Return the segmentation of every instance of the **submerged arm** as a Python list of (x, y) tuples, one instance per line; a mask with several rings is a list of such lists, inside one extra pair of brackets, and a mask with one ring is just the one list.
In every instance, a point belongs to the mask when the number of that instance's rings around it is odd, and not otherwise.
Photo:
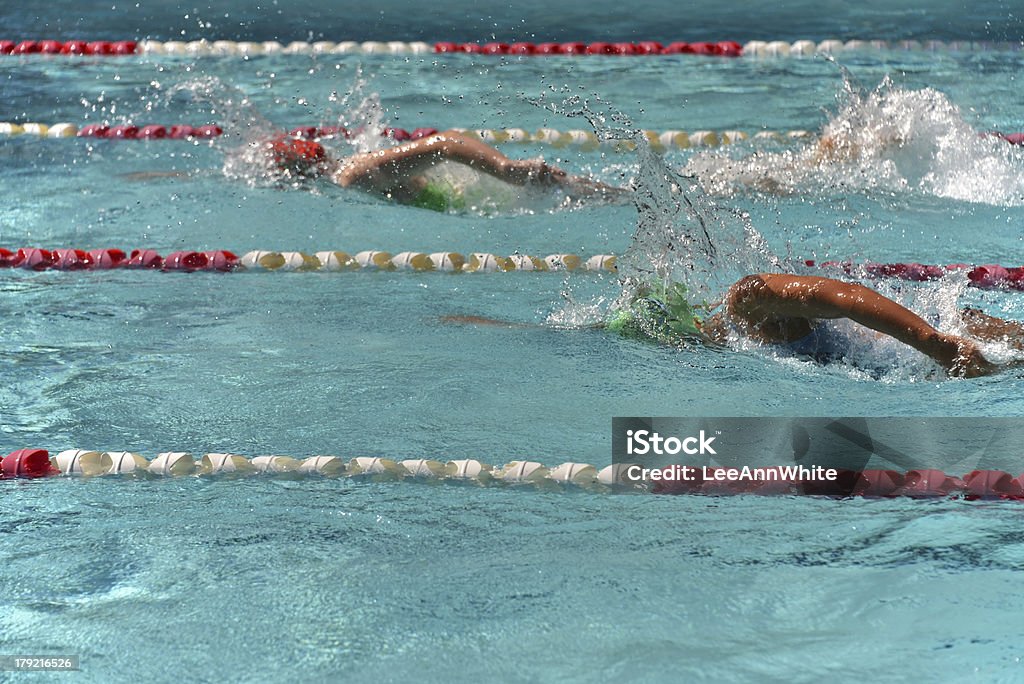
[(809, 320), (847, 318), (873, 330), (895, 338), (934, 359), (952, 374), (970, 377), (991, 372), (995, 367), (983, 358), (976, 345), (969, 340), (938, 331), (917, 315), (899, 304), (864, 286), (821, 277), (774, 274), (762, 274), (743, 278), (732, 287), (727, 297), (727, 311), (732, 318), (764, 334), (766, 330), (778, 337), (795, 322), (802, 323), (801, 327), (809, 329)]

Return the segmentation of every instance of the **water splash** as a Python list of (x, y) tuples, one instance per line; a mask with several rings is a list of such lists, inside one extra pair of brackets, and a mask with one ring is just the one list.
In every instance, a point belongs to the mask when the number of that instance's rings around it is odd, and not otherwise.
[(325, 108), (324, 124), (345, 128), (350, 134), (344, 140), (348, 147), (347, 154), (373, 151), (388, 145), (388, 140), (380, 135), (380, 131), (384, 128), (386, 111), (377, 92), (370, 90), (370, 78), (364, 75), (363, 69), (360, 65), (356, 70), (351, 86), (346, 92), (340, 95), (335, 90), (328, 98), (328, 103)]
[(279, 181), (279, 174), (266, 151), (265, 143), (279, 133), (280, 129), (264, 116), (246, 93), (214, 76), (201, 76), (175, 85), (167, 91), (168, 100), (184, 93), (194, 101), (210, 106), (210, 117), (217, 117), (224, 132), (215, 143), (223, 152), (223, 174), (229, 179), (242, 181), (253, 186), (263, 186), (272, 185)]
[[(285, 130), (267, 119), (244, 91), (214, 76), (203, 76), (174, 85), (166, 93), (167, 100), (185, 94), (194, 101), (207, 105), (210, 117), (220, 122), (224, 132), (215, 143), (223, 153), (222, 173), (229, 179), (244, 182), (252, 186), (278, 186), (283, 185), (315, 187), (304, 179), (291, 177), (288, 172), (276, 167), (267, 151), (266, 143)], [(336, 136), (320, 141), (334, 157), (377, 149), (388, 142), (379, 135), (385, 114), (377, 93), (368, 91), (368, 82), (358, 69), (352, 87), (343, 95), (332, 93), (320, 119), (320, 126), (342, 127), (351, 133), (348, 137)]]
[(224, 130), (221, 140), (246, 139), (255, 136), (268, 136), (274, 134), (275, 126), (264, 117), (245, 92), (223, 81), (216, 76), (206, 75), (184, 81), (170, 87), (166, 92), (165, 97), (169, 101), (178, 96), (184, 94), (194, 101), (208, 106), (207, 113), (221, 124)]
[(637, 226), (628, 249), (617, 262), (622, 294), (612, 306), (625, 306), (642, 290), (656, 284), (660, 286), (684, 285), (694, 302), (711, 302), (721, 297), (730, 285), (747, 273), (785, 270), (784, 264), (771, 250), (746, 213), (718, 205), (709, 196), (694, 177), (677, 173), (651, 148), (643, 132), (624, 114), (596, 95), (591, 100), (571, 94), (556, 102), (548, 102), (543, 96), (533, 102), (565, 117), (585, 117), (602, 142), (628, 142), (636, 149), (638, 169), (631, 185), (632, 200), (637, 210)]
[(851, 192), (915, 192), (959, 200), (1005, 206), (1024, 204), (1024, 155), (1001, 139), (979, 134), (946, 95), (931, 88), (912, 90), (895, 86), (888, 76), (871, 92), (856, 86), (848, 73), (844, 73), (844, 84), (837, 96), (838, 107), (815, 140), (793, 150), (757, 152), (737, 158), (735, 149), (695, 155), (685, 167), (685, 172), (700, 177), (705, 188), (713, 194), (726, 196), (749, 190), (775, 194)]

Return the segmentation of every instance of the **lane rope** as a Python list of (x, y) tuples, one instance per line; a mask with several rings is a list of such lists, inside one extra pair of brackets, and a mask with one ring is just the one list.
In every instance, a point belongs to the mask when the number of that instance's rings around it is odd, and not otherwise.
[[(223, 127), (213, 124), (194, 126), (182, 124), (166, 125), (103, 124), (93, 123), (81, 125), (63, 122), (56, 124), (0, 122), (0, 137), (31, 136), (54, 139), (79, 137), (118, 140), (193, 140), (212, 139), (223, 135)], [(574, 146), (584, 150), (609, 149), (619, 152), (633, 151), (637, 144), (629, 140), (602, 141), (594, 131), (542, 128), (533, 132), (520, 128), (494, 129), (451, 128), (491, 144), (542, 144), (560, 148)], [(785, 142), (807, 140), (817, 136), (809, 130), (795, 129), (786, 131), (760, 131), (752, 133), (738, 130), (693, 130), (640, 131), (654, 150), (660, 151), (729, 145), (748, 140), (764, 142)], [(300, 126), (287, 131), (291, 137), (317, 140), (337, 137), (350, 138), (353, 132), (343, 127), (331, 126)], [(437, 128), (421, 127), (411, 131), (395, 127), (385, 127), (379, 134), (397, 142), (419, 139), (440, 132)], [(980, 135), (996, 137), (1014, 145), (1024, 145), (1024, 133), (1005, 133), (992, 131)]]
[[(228, 250), (176, 251), (164, 256), (151, 249), (135, 249), (128, 252), (118, 249), (47, 249), (30, 247), (11, 250), (0, 248), (0, 268), (17, 268), (36, 271), (52, 270), (63, 271), (134, 269), (188, 272), (270, 271), (291, 272), (329, 271), (338, 272), (363, 270), (465, 273), (525, 271), (537, 272), (558, 271), (585, 271), (616, 272), (617, 255), (599, 254), (587, 257), (571, 254), (553, 254), (541, 257), (516, 253), (506, 256), (485, 252), (439, 252), (429, 253), (410, 251), (394, 253), (378, 250), (368, 250), (352, 253), (334, 250), (309, 253), (298, 251), (249, 251), (240, 257)], [(868, 278), (886, 278), (920, 282), (937, 280), (955, 272), (965, 273), (970, 287), (1024, 292), (1024, 267), (1007, 267), (995, 264), (975, 265), (961, 263), (934, 265), (915, 263), (890, 263), (805, 260), (803, 266), (837, 274)]]
[(857, 471), (837, 469), (835, 481), (817, 479), (801, 474), (799, 466), (752, 467), (748, 478), (729, 477), (740, 470), (716, 466), (694, 467), (689, 481), (666, 479), (672, 468), (666, 468), (655, 475), (631, 464), (613, 464), (600, 469), (588, 463), (568, 462), (552, 467), (533, 461), (513, 461), (498, 467), (473, 459), (441, 461), (430, 459), (408, 459), (399, 461), (380, 457), (356, 457), (348, 460), (334, 455), (318, 455), (300, 459), (284, 455), (264, 455), (251, 458), (232, 453), (208, 453), (198, 457), (188, 452), (160, 452), (152, 461), (135, 452), (65, 449), (52, 457), (46, 449), (26, 448), (11, 452), (0, 461), (0, 479), (27, 479), (59, 476), (84, 477), (118, 476), (140, 478), (175, 477), (205, 477), (240, 478), (253, 476), (347, 478), (375, 481), (445, 481), (494, 486), (527, 485), (543, 489), (577, 488), (594, 491), (630, 491), (663, 494), (734, 495), (795, 495), (932, 498), (937, 497), (1024, 500), (1024, 474), (1016, 476), (1002, 470), (975, 470), (960, 477), (932, 469), (919, 469), (902, 472), (882, 469)]
[(132, 269), (189, 272), (225, 272), (241, 270), (295, 272), (323, 271), (336, 272), (364, 270), (392, 271), (401, 270), (426, 272), (433, 271), (456, 273), (528, 271), (616, 271), (617, 256), (602, 254), (585, 257), (572, 254), (554, 254), (543, 257), (515, 254), (504, 256), (483, 252), (464, 254), (456, 252), (425, 253), (408, 251), (394, 254), (385, 251), (367, 250), (351, 254), (340, 251), (322, 251), (311, 254), (297, 251), (250, 251), (240, 257), (228, 250), (194, 251), (178, 251), (163, 256), (151, 249), (136, 249), (128, 252), (118, 249), (63, 249), (21, 248), (14, 251), (0, 248), (0, 268), (17, 268), (36, 271), (54, 270), (65, 271)]
[(966, 272), (969, 286), (980, 289), (988, 289), (1024, 291), (1024, 267), (1006, 267), (995, 264), (978, 265), (974, 266), (963, 263), (958, 263), (943, 265), (930, 265), (913, 262), (905, 263), (887, 263), (865, 262), (858, 264), (848, 261), (826, 261), (818, 263), (813, 260), (806, 260), (803, 264), (808, 267), (850, 275), (877, 278), (887, 278), (919, 282), (937, 280), (953, 272)]
[[(0, 136), (33, 136), (41, 138), (71, 138), (80, 137), (119, 140), (188, 140), (217, 138), (223, 134), (223, 127), (213, 124), (197, 126), (184, 125), (86, 124), (80, 126), (72, 123), (0, 122)], [(453, 130), (472, 136), (491, 144), (545, 144), (559, 148), (573, 146), (586, 150), (605, 148), (621, 151), (635, 150), (633, 141), (601, 141), (593, 131), (542, 128), (532, 132), (522, 128), (488, 129), (454, 128)], [(660, 131), (644, 130), (643, 134), (656, 150), (685, 149), (693, 147), (714, 147), (731, 144), (750, 139), (780, 142), (810, 138), (815, 135), (805, 130), (747, 132), (736, 130), (696, 130), (692, 131), (672, 130)], [(326, 126), (302, 126), (291, 129), (288, 134), (297, 138), (310, 139), (349, 138), (353, 132), (342, 127)], [(380, 135), (400, 142), (419, 139), (440, 132), (437, 128), (421, 127), (411, 131), (396, 127), (387, 127), (381, 130)]]
[(203, 40), (189, 41), (128, 40), (114, 41), (0, 40), (0, 55), (24, 56), (37, 55), (95, 56), (158, 55), (195, 57), (214, 56), (238, 56), (246, 58), (262, 55), (368, 55), (457, 54), (519, 56), (632, 56), (691, 55), (722, 57), (797, 57), (853, 51), (957, 53), (1021, 51), (1023, 42), (1002, 41), (872, 40), (843, 40), (750, 41), (742, 45), (734, 41), (662, 42), (654, 41), (620, 42), (491, 42), (479, 43), (403, 41), (293, 41), (286, 44), (276, 41)]

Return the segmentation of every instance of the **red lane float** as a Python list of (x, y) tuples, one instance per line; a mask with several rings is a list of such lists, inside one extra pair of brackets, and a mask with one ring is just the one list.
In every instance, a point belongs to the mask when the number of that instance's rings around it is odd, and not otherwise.
[(122, 250), (116, 249), (95, 249), (87, 253), (92, 258), (92, 267), (98, 269), (108, 269), (120, 267), (126, 260), (127, 256)]
[(192, 272), (197, 271), (219, 271), (224, 272), (233, 270), (238, 264), (239, 258), (231, 252), (222, 250), (218, 251), (199, 252), (181, 251), (169, 254), (163, 260), (163, 270)]
[(626, 42), (568, 42), (560, 43), (548, 42), (535, 44), (527, 42), (506, 43), (492, 42), (482, 44), (442, 41), (434, 44), (434, 53), (459, 53), (501, 55), (539, 55), (543, 56), (558, 55), (667, 55), (686, 54), (728, 57), (738, 57), (742, 55), (743, 47), (735, 41), (704, 42), (674, 42), (664, 45), (656, 41)]
[(79, 270), (106, 270), (118, 268), (141, 269), (161, 269), (169, 271), (231, 271), (239, 265), (239, 257), (228, 250), (213, 250), (204, 252), (184, 251), (174, 252), (164, 257), (152, 250), (134, 250), (128, 255), (120, 249), (97, 249), (89, 251), (77, 249), (63, 249), (49, 250), (38, 248), (22, 248), (14, 252), (0, 247), (0, 268), (20, 268), (37, 271), (48, 270), (74, 271)]
[(156, 252), (152, 250), (142, 250), (136, 249), (131, 252), (128, 260), (125, 264), (125, 268), (140, 269), (159, 269), (163, 267), (163, 258)]
[(12, 54), (20, 55), (29, 54), (34, 54), (39, 52), (39, 44), (35, 41), (21, 41), (15, 45), (11, 53)]
[(137, 137), (139, 129), (135, 126), (131, 125), (118, 125), (110, 128), (106, 137), (115, 138), (133, 139)]
[(93, 137), (102, 138), (106, 137), (110, 127), (102, 124), (87, 124), (79, 129), (77, 136), (80, 137)]
[(17, 266), (25, 269), (39, 271), (49, 269), (56, 261), (56, 257), (49, 250), (34, 248), (22, 249), (17, 250)]
[(414, 129), (410, 134), (410, 139), (415, 140), (437, 134), (439, 132), (436, 128), (423, 127)]
[(168, 130), (168, 137), (175, 139), (184, 139), (193, 137), (195, 129), (191, 126), (187, 125), (173, 125)]
[(10, 453), (0, 461), (0, 478), (4, 479), (25, 478), (36, 478), (59, 475), (60, 471), (52, 466), (48, 451), (41, 449), (21, 449)]
[(166, 127), (158, 125), (146, 125), (139, 129), (137, 137), (139, 139), (162, 139), (168, 136)]
[(29, 41), (16, 42), (8, 40), (0, 40), (0, 54), (13, 54), (17, 55), (34, 54), (59, 54), (108, 56), (113, 55), (129, 55), (137, 53), (137, 41), (95, 41), (89, 42), (78, 40), (74, 40), (62, 42), (53, 40)]
[(93, 260), (90, 254), (82, 250), (76, 249), (56, 249), (51, 252), (53, 258), (53, 262), (50, 268), (57, 270), (82, 270), (92, 268), (94, 264)]
[(214, 125), (203, 125), (193, 130), (193, 136), (202, 139), (207, 139), (217, 137), (223, 134), (223, 130), (220, 126)]
[(972, 500), (987, 499), (1024, 500), (1024, 474), (1016, 476), (1001, 470), (975, 470), (961, 478), (939, 470), (919, 469), (904, 472), (871, 469), (860, 471), (836, 469), (836, 480), (806, 479), (786, 477), (779, 467), (761, 468), (767, 473), (763, 480), (729, 479), (723, 475), (727, 469), (721, 467), (693, 468), (691, 480), (664, 480), (651, 482), (650, 492), (671, 495), (694, 494), (714, 496), (744, 494), (769, 495), (805, 495), (835, 497), (891, 498), (898, 497), (922, 498), (957, 497)]
[[(140, 127), (128, 124), (110, 126), (105, 124), (86, 124), (77, 131), (77, 137), (86, 137), (108, 139), (162, 139), (167, 138), (179, 140), (190, 139), (211, 139), (223, 135), (223, 127), (212, 124), (199, 126), (181, 125), (166, 126), (151, 124)], [(347, 138), (351, 137), (351, 132), (342, 127), (327, 127), (301, 126), (288, 131), (288, 136), (305, 139), (315, 139), (338, 136)], [(380, 135), (398, 141), (415, 140), (439, 132), (434, 128), (418, 128), (411, 132), (400, 128), (388, 127), (381, 130)]]
[(160, 139), (164, 138), (181, 139), (195, 138), (206, 139), (217, 137), (223, 134), (223, 129), (216, 125), (206, 125), (195, 127), (187, 125), (176, 125), (168, 127), (157, 125), (148, 125), (141, 127), (129, 124), (110, 126), (102, 124), (89, 124), (80, 128), (76, 136), (112, 139)]
[(62, 47), (61, 54), (87, 54), (88, 45), (85, 41), (75, 40), (66, 42)]

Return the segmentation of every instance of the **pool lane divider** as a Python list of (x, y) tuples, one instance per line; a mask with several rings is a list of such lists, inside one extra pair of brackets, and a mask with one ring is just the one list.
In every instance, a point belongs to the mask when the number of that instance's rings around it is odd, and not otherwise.
[(917, 469), (904, 472), (878, 469), (857, 471), (837, 469), (835, 480), (804, 477), (797, 468), (771, 467), (752, 469), (752, 477), (742, 478), (732, 476), (738, 471), (717, 466), (694, 467), (688, 480), (667, 479), (672, 467), (655, 474), (629, 464), (613, 464), (600, 469), (588, 463), (566, 462), (552, 468), (536, 461), (514, 460), (498, 468), (474, 459), (449, 460), (409, 459), (399, 461), (378, 457), (355, 457), (347, 460), (335, 455), (319, 455), (300, 459), (284, 455), (264, 455), (251, 458), (231, 453), (208, 453), (198, 457), (186, 452), (161, 452), (152, 461), (135, 452), (68, 449), (51, 456), (46, 449), (26, 448), (11, 452), (0, 460), (0, 479), (33, 479), (64, 476), (88, 478), (110, 476), (141, 478), (218, 476), (227, 479), (262, 476), (297, 479), (306, 477), (343, 478), (381, 482), (442, 481), (492, 486), (526, 485), (542, 489), (576, 488), (597, 491), (628, 491), (661, 494), (735, 495), (807, 495), (845, 497), (887, 498), (892, 497), (1024, 500), (1024, 474), (1016, 476), (1002, 470), (975, 470), (960, 477), (932, 469)]
[[(200, 140), (217, 138), (223, 134), (223, 127), (213, 124), (195, 126), (185, 125), (85, 124), (81, 126), (65, 122), (55, 124), (0, 122), (0, 137), (31, 136), (42, 138), (89, 138), (119, 140)], [(627, 140), (603, 141), (592, 131), (542, 128), (534, 132), (519, 128), (499, 129), (475, 129), (457, 128), (453, 129), (491, 144), (542, 144), (560, 148), (573, 146), (586, 150), (608, 148), (617, 151), (635, 150), (635, 143)], [(813, 133), (804, 130), (746, 132), (735, 130), (697, 130), (693, 131), (671, 130), (662, 131), (644, 130), (642, 133), (656, 150), (714, 147), (737, 143), (749, 139), (780, 142), (813, 138)], [(311, 139), (348, 138), (353, 132), (341, 127), (300, 126), (287, 131), (293, 138)], [(396, 142), (415, 140), (438, 133), (439, 129), (424, 127), (409, 130), (386, 126), (379, 134)]]
[(980, 289), (992, 289), (1016, 291), (1024, 291), (1024, 267), (1006, 267), (994, 264), (978, 265), (974, 266), (963, 263), (957, 263), (945, 265), (929, 265), (917, 263), (885, 263), (865, 262), (858, 264), (848, 261), (829, 261), (819, 262), (808, 260), (803, 262), (806, 267), (848, 275), (921, 282), (937, 280), (953, 272), (966, 272), (969, 286)]
[(421, 253), (408, 251), (395, 254), (386, 251), (368, 250), (351, 254), (340, 251), (322, 251), (311, 254), (302, 252), (249, 251), (240, 257), (228, 250), (194, 251), (177, 251), (164, 256), (151, 249), (136, 249), (128, 252), (118, 249), (62, 249), (20, 248), (15, 251), (0, 248), (0, 268), (17, 268), (35, 271), (53, 270), (64, 271), (131, 269), (188, 272), (226, 272), (240, 270), (295, 272), (324, 271), (337, 272), (363, 270), (395, 271), (402, 270), (426, 272), (437, 271), (456, 273), (528, 271), (615, 271), (617, 256), (602, 254), (585, 257), (572, 254), (556, 254), (540, 257), (518, 254), (504, 256), (482, 252), (464, 254), (456, 252)]
[[(35, 271), (53, 270), (64, 271), (127, 269), (186, 272), (275, 271), (286, 272), (341, 272), (362, 270), (466, 273), (526, 271), (617, 272), (617, 255), (599, 254), (588, 257), (571, 254), (553, 254), (542, 257), (520, 254), (504, 256), (486, 252), (441, 252), (429, 253), (406, 251), (394, 254), (378, 250), (367, 250), (351, 254), (343, 251), (320, 251), (312, 254), (298, 251), (249, 251), (240, 257), (229, 250), (177, 251), (164, 256), (151, 249), (136, 249), (128, 252), (118, 249), (63, 249), (21, 248), (13, 251), (0, 247), (0, 268), (17, 268)], [(1024, 267), (1008, 267), (992, 264), (973, 266), (959, 262), (942, 266), (916, 263), (889, 263), (807, 260), (802, 263), (805, 268), (858, 277), (895, 279), (920, 282), (937, 280), (954, 272), (966, 273), (969, 286), (981, 289), (1024, 291)]]
[[(86, 124), (81, 126), (65, 122), (57, 124), (0, 122), (0, 137), (29, 136), (54, 139), (75, 137), (120, 140), (200, 140), (217, 138), (223, 134), (223, 127), (213, 124), (195, 126), (185, 125)], [(631, 140), (603, 140), (593, 131), (544, 128), (531, 132), (521, 128), (493, 129), (476, 129), (457, 128), (452, 129), (491, 144), (542, 144), (560, 148), (572, 146), (583, 150), (610, 149), (620, 152), (633, 151), (637, 144)], [(817, 137), (811, 131), (799, 129), (784, 131), (760, 131), (752, 133), (738, 130), (696, 130), (692, 131), (672, 130), (661, 131), (645, 130), (639, 131), (656, 151), (730, 145), (747, 140), (775, 142), (801, 141)], [(349, 138), (353, 132), (343, 127), (327, 126), (302, 126), (291, 129), (287, 134), (296, 138), (320, 140), (338, 137)], [(439, 132), (436, 128), (420, 127), (411, 131), (394, 126), (381, 129), (380, 135), (398, 142), (420, 139)], [(1024, 133), (1005, 133), (994, 131), (980, 134), (999, 138), (1013, 145), (1024, 145)]]
[(244, 41), (212, 40), (176, 41), (140, 40), (100, 41), (16, 40), (0, 39), (0, 54), (13, 56), (50, 55), (109, 57), (137, 55), (160, 55), (193, 57), (220, 56), (252, 57), (262, 55), (386, 55), (465, 54), (489, 56), (648, 56), (694, 55), (709, 57), (795, 57), (856, 51), (945, 52), (1009, 52), (1022, 50), (1022, 42), (906, 40), (843, 40), (751, 41), (743, 44), (733, 41), (662, 42), (649, 40), (629, 42), (481, 42), (363, 41), (293, 41), (286, 44), (276, 41)]
[(313, 475), (331, 477), (371, 476), (377, 480), (393, 480), (406, 478), (471, 480), (482, 483), (498, 482), (523, 484), (543, 482), (589, 485), (598, 483), (603, 479), (610, 482), (614, 468), (609, 467), (604, 476), (591, 464), (568, 463), (552, 468), (531, 461), (513, 461), (500, 468), (470, 459), (443, 462), (429, 459), (410, 459), (399, 461), (377, 457), (358, 457), (347, 459), (332, 455), (319, 455), (300, 459), (282, 455), (267, 455), (250, 458), (236, 454), (210, 453), (198, 457), (186, 452), (161, 452), (152, 461), (134, 452), (105, 452), (75, 449), (61, 451), (52, 457), (46, 449), (19, 449), (2, 458), (0, 473), (4, 479), (49, 477), (59, 475), (89, 477), (108, 475), (169, 476), (206, 475), (225, 475), (244, 476), (261, 474), (299, 477)]

